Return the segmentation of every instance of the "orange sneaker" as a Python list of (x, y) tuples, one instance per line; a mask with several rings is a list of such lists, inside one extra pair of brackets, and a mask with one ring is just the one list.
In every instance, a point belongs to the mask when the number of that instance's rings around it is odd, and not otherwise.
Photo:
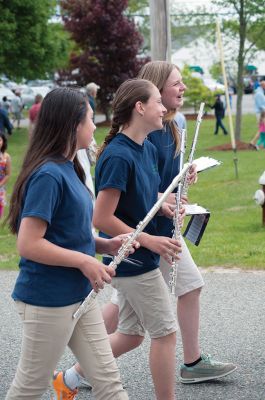
[(66, 384), (64, 380), (64, 372), (56, 372), (55, 370), (53, 377), (53, 387), (54, 391), (56, 394), (56, 398), (52, 400), (75, 400), (78, 392), (77, 388), (73, 390), (69, 388)]

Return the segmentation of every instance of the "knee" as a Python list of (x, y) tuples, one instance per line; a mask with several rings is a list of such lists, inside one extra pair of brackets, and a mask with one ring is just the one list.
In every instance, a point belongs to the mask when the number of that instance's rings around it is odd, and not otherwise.
[(156, 338), (152, 338), (152, 342), (155, 343), (166, 343), (167, 345), (171, 345), (175, 346), (176, 344), (176, 332), (173, 332), (169, 334), (168, 335)]
[(187, 293), (185, 293), (185, 294), (178, 297), (178, 301), (186, 301), (184, 300), (195, 298), (193, 299), (199, 298), (202, 290), (202, 287), (198, 288), (197, 288)]
[(144, 336), (132, 336), (132, 340), (133, 348), (135, 348), (139, 347), (142, 343), (144, 339)]

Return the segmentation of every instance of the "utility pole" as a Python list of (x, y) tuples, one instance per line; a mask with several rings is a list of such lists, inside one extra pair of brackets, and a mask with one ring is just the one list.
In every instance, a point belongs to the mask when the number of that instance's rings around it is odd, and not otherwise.
[(171, 30), (170, 21), (169, 4), (170, 0), (149, 0), (150, 7), (151, 31), (151, 56), (152, 60), (171, 61)]

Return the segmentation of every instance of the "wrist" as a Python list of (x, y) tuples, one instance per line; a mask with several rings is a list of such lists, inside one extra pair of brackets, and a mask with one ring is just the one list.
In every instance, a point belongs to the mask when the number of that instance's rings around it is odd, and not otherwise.
[(141, 247), (147, 247), (148, 241), (150, 241), (151, 237), (152, 236), (144, 232), (141, 232), (139, 236), (137, 237), (137, 241), (139, 242)]

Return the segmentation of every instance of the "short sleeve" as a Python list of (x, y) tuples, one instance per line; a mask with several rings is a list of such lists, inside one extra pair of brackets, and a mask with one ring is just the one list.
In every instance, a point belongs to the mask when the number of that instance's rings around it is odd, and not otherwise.
[(109, 188), (114, 188), (126, 193), (127, 184), (129, 180), (130, 174), (130, 165), (128, 161), (120, 157), (111, 157), (105, 160), (101, 166), (101, 170), (100, 170), (98, 182), (96, 182), (97, 192)]
[(28, 183), (25, 195), (23, 209), (21, 219), (25, 217), (36, 217), (42, 219), (51, 224), (52, 219), (54, 214), (60, 203), (61, 194), (61, 190), (59, 182), (51, 175), (48, 173), (40, 173), (33, 176)]

